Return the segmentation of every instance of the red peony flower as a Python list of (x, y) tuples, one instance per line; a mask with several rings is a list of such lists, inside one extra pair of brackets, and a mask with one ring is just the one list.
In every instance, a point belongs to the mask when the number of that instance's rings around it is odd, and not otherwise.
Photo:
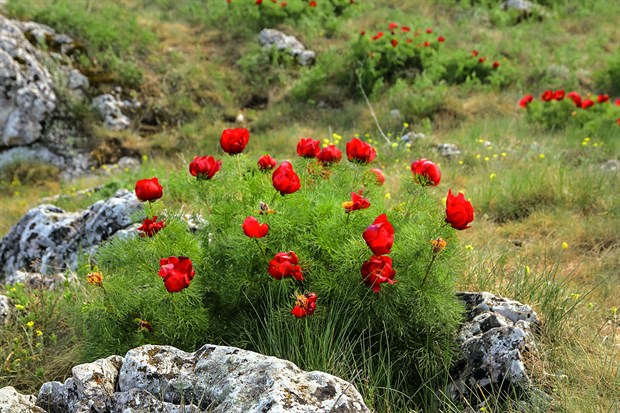
[(323, 148), (317, 156), (317, 159), (324, 164), (331, 164), (340, 162), (342, 158), (342, 153), (340, 149), (334, 145), (331, 144), (324, 148)]
[(368, 261), (364, 262), (361, 268), (361, 273), (364, 284), (368, 285), (376, 293), (380, 292), (381, 284), (384, 283), (394, 284), (394, 277), (396, 273), (392, 266), (392, 259), (388, 256), (372, 256)]
[(394, 29), (398, 28), (399, 25), (396, 23), (392, 22), (390, 23), (389, 24), (389, 28), (390, 30), (394, 30)]
[(320, 140), (314, 140), (311, 138), (302, 138), (297, 145), (297, 154), (302, 157), (307, 158), (315, 158), (319, 154), (320, 150)]
[(497, 69), (500, 65), (501, 64), (497, 61), (494, 61), (492, 65), (493, 69)]
[(264, 0), (256, 0), (256, 5), (261, 5), (263, 1)]
[(463, 194), (459, 192), (458, 196), (453, 196), (450, 188), (446, 202), (446, 217), (445, 221), (451, 225), (454, 229), (461, 230), (470, 228), (469, 224), (474, 220), (474, 211), (470, 202), (465, 199)]
[(551, 101), (554, 97), (554, 93), (550, 90), (545, 90), (541, 96), (541, 100), (546, 102)]
[(436, 186), (440, 183), (441, 177), (441, 173), (437, 165), (430, 161), (423, 158), (416, 161), (411, 164), (411, 170), (415, 181), (425, 186), (431, 185)]
[(444, 36), (440, 36), (437, 38), (438, 42), (443, 43), (445, 41), (445, 37)]
[(382, 186), (383, 185), (385, 181), (385, 177), (381, 169), (377, 168), (374, 168), (369, 170), (369, 172), (375, 175), (376, 179), (376, 183), (380, 186)]
[(222, 133), (220, 141), (220, 144), (223, 150), (229, 154), (237, 154), (243, 152), (249, 140), (249, 131), (244, 128), (238, 128), (234, 129), (225, 129)]
[(287, 2), (283, 1), (284, 2), (281, 2), (280, 6), (283, 8), (287, 6)]
[(261, 224), (256, 218), (252, 216), (247, 216), (242, 225), (243, 231), (245, 235), (251, 238), (261, 238), (265, 236), (268, 232), (269, 228), (268, 224)]
[(300, 180), (298, 176), (295, 172), (290, 162), (284, 160), (280, 165), (273, 173), (272, 178), (273, 187), (283, 195), (293, 193), (300, 189)]
[(309, 6), (313, 8), (317, 6), (317, 2), (313, 0), (312, 0), (309, 2)]
[(163, 193), (163, 187), (158, 183), (158, 178), (154, 177), (155, 178), (138, 180), (136, 183), (135, 188), (136, 197), (141, 201), (154, 201), (162, 197)]
[(264, 171), (273, 169), (276, 165), (277, 163), (275, 159), (268, 154), (267, 154), (260, 157), (257, 163), (259, 168), (259, 169)]
[(369, 163), (376, 158), (376, 150), (368, 143), (364, 142), (357, 138), (353, 138), (351, 141), (347, 142), (346, 147), (346, 153), (348, 158), (350, 162)]
[(426, 33), (431, 34), (433, 32), (432, 28), (427, 28), (426, 31)]
[(191, 261), (188, 257), (180, 256), (181, 257), (170, 256), (172, 257), (160, 259), (160, 268), (158, 275), (162, 277), (165, 287), (169, 293), (178, 292), (187, 287), (188, 287), (195, 274)]
[(391, 45), (394, 47), (396, 47), (398, 44), (398, 40), (396, 39), (392, 39), (391, 41)]
[(298, 295), (296, 301), (295, 305), (291, 312), (295, 317), (300, 318), (313, 314), (316, 308), (316, 303), (317, 295), (312, 292), (302, 295)]
[(374, 255), (378, 256), (390, 253), (391, 248), (394, 240), (394, 229), (385, 214), (380, 214), (371, 225), (367, 227), (363, 234), (364, 239)]
[(358, 193), (352, 192), (351, 195), (352, 200), (344, 202), (342, 205), (344, 208), (346, 213), (349, 213), (353, 211), (358, 210), (369, 208), (371, 204), (367, 199), (362, 197), (362, 190), (359, 190)]
[(486, 61), (486, 57), (481, 57), (478, 59), (478, 63), (481, 64), (485, 62)]
[(278, 252), (269, 263), (268, 271), (271, 276), (279, 280), (289, 276), (299, 281), (303, 281), (303, 278), (301, 268), (298, 264), (298, 256), (292, 251), (287, 252)]
[(531, 95), (525, 95), (519, 102), (519, 106), (524, 108), (528, 106), (528, 104), (532, 102), (533, 100), (533, 96)]
[(581, 108), (586, 109), (594, 105), (594, 102), (590, 99), (584, 99), (581, 104)]
[(618, 126), (620, 126), (620, 118), (618, 118), (617, 121)]
[(565, 91), (563, 90), (557, 90), (554, 92), (554, 96), (553, 99), (560, 101), (564, 99), (565, 95)]
[(379, 32), (375, 35), (371, 37), (373, 38), (370, 38), (374, 41), (379, 39), (382, 38), (384, 33), (383, 32)]
[(137, 228), (138, 231), (142, 231), (141, 237), (146, 237), (144, 236), (152, 237), (158, 232), (165, 227), (165, 222), (161, 221), (157, 222), (157, 216), (153, 216), (152, 219), (145, 218), (141, 226)]
[(424, 47), (428, 47), (430, 46), (430, 42), (429, 41), (425, 41), (423, 44)]
[(615, 100), (615, 104), (616, 106), (620, 106), (620, 98), (619, 98)]
[(190, 164), (189, 167), (189, 171), (192, 176), (196, 176), (200, 179), (210, 179), (220, 170), (222, 166), (222, 160), (217, 160), (212, 156), (196, 156)]
[(401, 31), (404, 33), (410, 32), (411, 28), (410, 30), (410, 27), (406, 26), (401, 26)]
[(573, 101), (576, 107), (581, 107), (581, 103), (582, 103), (580, 95), (576, 92), (575, 93), (574, 91), (569, 93), (565, 96), (567, 97)]
[(477, 57), (479, 53), (477, 50), (472, 50), (471, 54), (473, 57)]
[(597, 100), (598, 103), (604, 103), (609, 101), (609, 96), (608, 94), (604, 94), (602, 95), (598, 95)]

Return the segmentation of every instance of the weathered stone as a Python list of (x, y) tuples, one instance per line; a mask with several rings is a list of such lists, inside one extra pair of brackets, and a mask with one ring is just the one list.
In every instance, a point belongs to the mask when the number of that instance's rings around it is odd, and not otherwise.
[(10, 299), (4, 295), (0, 295), (0, 326), (6, 325), (10, 322), (12, 311), (13, 306)]
[(20, 283), (32, 289), (45, 289), (52, 290), (64, 284), (68, 279), (61, 273), (50, 275), (45, 275), (34, 272), (26, 272), (17, 270), (10, 278), (12, 284), (16, 283)]
[(182, 405), (177, 405), (163, 401), (153, 395), (146, 390), (138, 389), (132, 389), (125, 392), (118, 392), (113, 395), (112, 402), (113, 407), (111, 413), (143, 412), (156, 413), (199, 413), (203, 411), (193, 404), (184, 402)]
[(426, 134), (419, 132), (408, 132), (400, 137), (400, 141), (405, 144), (409, 143), (413, 143), (419, 140), (422, 140), (426, 138)]
[(467, 312), (466, 322), (462, 325), (458, 335), (458, 341), (461, 348), (461, 357), (452, 374), (455, 379), (449, 390), (453, 398), (477, 396), (483, 393), (508, 388), (528, 388), (530, 383), (523, 360), (523, 352), (535, 348), (531, 330), (540, 324), (538, 316), (532, 308), (519, 302), (505, 299), (487, 292), (464, 292), (457, 295), (466, 304)]
[(274, 47), (278, 50), (288, 50), (291, 55), (297, 58), (299, 63), (304, 66), (308, 66), (314, 63), (316, 57), (316, 53), (305, 48), (305, 47), (296, 37), (287, 35), (280, 31), (273, 29), (269, 29), (265, 28), (259, 34), (259, 40), (260, 44), (266, 47)]
[(76, 212), (67, 212), (53, 205), (41, 205), (28, 211), (0, 242), (0, 262), (5, 263), (0, 270), (0, 277), (6, 277), (6, 282), (13, 282), (12, 278), (17, 270), (36, 271), (44, 274), (52, 271), (60, 271), (66, 268), (76, 269), (78, 254), (83, 253), (93, 254), (101, 242), (107, 239), (119, 230), (132, 225), (131, 215), (143, 208), (133, 193), (123, 189), (117, 192), (114, 197), (96, 203), (84, 211)]
[(206, 345), (194, 353), (187, 353), (171, 347), (146, 345), (127, 352), (119, 380), (119, 388), (121, 392), (136, 388), (161, 396), (162, 400), (178, 404), (181, 399), (194, 402), (204, 409), (208, 406), (210, 412), (246, 413), (271, 412), (368, 412), (360, 395), (351, 384), (328, 374), (319, 372), (304, 372), (290, 362), (231, 347)]
[(448, 143), (444, 143), (442, 144), (438, 144), (437, 143), (436, 148), (441, 156), (449, 158), (455, 157), (460, 155), (461, 153), (460, 149), (454, 144)]
[(131, 125), (131, 121), (128, 117), (124, 115), (122, 109), (133, 107), (131, 103), (121, 100), (110, 94), (105, 94), (97, 97), (92, 100), (92, 105), (102, 117), (104, 120), (104, 126), (108, 129), (117, 131), (125, 129)]
[(46, 413), (44, 410), (36, 406), (34, 396), (27, 395), (23, 395), (18, 392), (12, 387), (0, 388), (0, 413)]
[(115, 392), (116, 382), (118, 377), (119, 369), (122, 365), (122, 357), (118, 356), (112, 356), (106, 359), (101, 359), (94, 362), (80, 365), (73, 367), (72, 372), (72, 377), (77, 389), (78, 400), (90, 409), (89, 411), (93, 411), (97, 413), (105, 413), (111, 406), (111, 398)]
[(502, 3), (502, 8), (505, 10), (516, 10), (524, 12), (530, 12), (533, 7), (533, 3), (528, 0), (507, 0)]
[(620, 170), (620, 161), (616, 159), (612, 159), (605, 162), (600, 165), (601, 169), (614, 172)]

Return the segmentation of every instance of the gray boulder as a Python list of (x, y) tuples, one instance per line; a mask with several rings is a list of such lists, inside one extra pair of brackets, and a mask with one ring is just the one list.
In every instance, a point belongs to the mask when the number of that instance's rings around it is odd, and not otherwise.
[(437, 143), (436, 148), (441, 156), (448, 158), (459, 156), (461, 152), (457, 145), (450, 143), (441, 143), (443, 144), (438, 144)]
[(6, 325), (10, 322), (13, 306), (10, 299), (4, 295), (0, 295), (0, 326)]
[(308, 50), (305, 47), (296, 37), (287, 35), (280, 31), (273, 29), (269, 29), (265, 28), (259, 34), (259, 43), (265, 47), (274, 47), (278, 50), (288, 50), (289, 53), (296, 58), (301, 65), (306, 66), (312, 65), (316, 57), (316, 52)]
[(18, 392), (12, 387), (5, 387), (0, 389), (0, 413), (45, 413), (45, 411), (35, 405), (35, 396), (23, 395)]
[(104, 121), (104, 127), (110, 130), (117, 131), (127, 129), (131, 124), (131, 120), (123, 112), (123, 110), (132, 110), (140, 107), (139, 102), (122, 100), (111, 94), (106, 94), (95, 97), (92, 101), (93, 108), (100, 114)]
[(206, 345), (194, 353), (188, 353), (169, 346), (146, 345), (129, 351), (123, 359), (117, 356), (74, 367), (71, 377), (64, 384), (57, 382), (45, 383), (40, 390), (36, 405), (44, 407), (49, 413), (66, 412), (139, 412), (143, 411), (169, 413), (209, 411), (215, 413), (250, 413), (269, 412), (274, 413), (369, 412), (361, 397), (352, 384), (331, 375), (319, 372), (304, 372), (290, 362), (231, 347)]
[(531, 384), (523, 360), (524, 353), (535, 348), (532, 330), (540, 324), (538, 316), (532, 308), (519, 302), (505, 299), (487, 292), (463, 292), (457, 294), (467, 307), (467, 321), (461, 326), (458, 337), (461, 353), (461, 357), (452, 374), (454, 380), (449, 389), (452, 398), (468, 398), (480, 392), (489, 392), (507, 388), (527, 388)]
[(140, 210), (142, 206), (133, 193), (121, 188), (112, 198), (97, 202), (87, 209), (79, 212), (67, 212), (53, 205), (41, 205), (28, 211), (0, 242), (0, 261), (4, 264), (0, 269), (0, 278), (5, 278), (5, 282), (11, 283), (15, 281), (16, 271), (23, 270), (44, 273), (61, 271), (66, 268), (75, 269), (77, 265), (78, 254), (83, 253), (93, 254), (101, 242), (107, 239), (118, 231), (132, 225), (131, 215)]

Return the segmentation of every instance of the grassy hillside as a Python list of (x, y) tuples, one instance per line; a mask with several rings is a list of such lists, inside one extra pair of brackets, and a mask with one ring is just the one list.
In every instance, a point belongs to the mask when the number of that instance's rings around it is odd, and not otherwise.
[[(477, 212), (472, 229), (458, 233), (466, 265), (455, 282), (460, 290), (486, 290), (532, 304), (544, 319), (538, 348), (528, 361), (535, 383), (554, 398), (553, 412), (618, 411), (620, 396), (620, 235), (620, 171), (601, 166), (620, 154), (620, 80), (620, 3), (613, 1), (544, 0), (531, 14), (501, 10), (495, 1), (418, 1), (317, 0), (316, 8), (301, 0), (283, 2), (239, 0), (120, 0), (100, 2), (87, 0), (9, 0), (7, 7), (9, 17), (45, 23), (80, 40), (87, 52), (74, 62), (89, 77), (94, 95), (122, 85), (124, 95), (143, 102), (128, 131), (110, 132), (89, 123), (93, 151), (99, 151), (114, 138), (143, 157), (142, 169), (109, 174), (99, 166), (113, 160), (100, 157), (93, 175), (69, 182), (58, 182), (54, 168), (29, 163), (0, 172), (1, 236), (44, 195), (69, 194), (58, 205), (69, 210), (83, 208), (111, 191), (82, 195), (75, 191), (100, 184), (131, 189), (138, 178), (157, 176), (171, 187), (167, 207), (205, 213), (205, 207), (190, 197), (174, 179), (195, 155), (222, 154), (218, 141), (223, 128), (242, 126), (250, 130), (249, 156), (257, 157), (268, 152), (278, 159), (295, 158), (295, 145), (302, 136), (337, 143), (358, 135), (378, 148), (376, 165), (386, 172), (386, 197), (396, 199), (406, 185), (411, 161), (425, 157), (438, 163), (444, 175), (437, 191), (428, 193), (440, 204), (448, 188), (465, 193)], [(30, 391), (43, 381), (62, 378), (75, 360), (68, 356), (79, 349), (80, 339), (69, 322), (72, 297), (89, 294), (82, 284), (63, 296), (30, 297), (19, 287), (10, 293), (26, 307), (18, 327), (0, 332), (1, 383)], [(286, 53), (261, 48), (256, 37), (263, 27), (274, 27), (296, 36), (318, 56), (313, 67), (303, 67)], [(582, 100), (592, 99), (593, 107), (577, 107), (569, 97), (544, 102), (541, 97), (546, 90), (576, 91)], [(443, 159), (434, 147), (441, 143), (456, 143), (462, 155)], [(407, 142), (399, 139), (408, 132), (423, 133), (425, 137)], [(530, 93), (535, 100), (524, 108), (518, 102)], [(33, 320), (40, 335), (26, 324)], [(391, 411), (377, 402), (377, 410)], [(598, 102), (607, 93), (610, 101)], [(244, 122), (234, 121), (242, 113)]]

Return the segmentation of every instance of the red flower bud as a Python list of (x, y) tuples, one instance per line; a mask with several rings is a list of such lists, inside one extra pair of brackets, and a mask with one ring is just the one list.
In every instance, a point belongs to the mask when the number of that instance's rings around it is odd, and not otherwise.
[(210, 179), (220, 170), (222, 166), (222, 160), (217, 160), (212, 156), (196, 156), (190, 164), (189, 167), (189, 171), (192, 176), (195, 176), (201, 179)]
[(295, 172), (290, 162), (285, 161), (273, 172), (272, 179), (273, 187), (283, 195), (293, 193), (300, 189), (300, 180), (298, 176)]
[(545, 90), (541, 96), (541, 100), (547, 102), (553, 99), (554, 97), (554, 93), (550, 90)]
[(353, 138), (351, 141), (347, 142), (346, 147), (346, 153), (348, 158), (350, 162), (369, 163), (376, 158), (376, 150), (368, 143), (364, 142), (357, 138)]
[(554, 96), (553, 98), (558, 101), (560, 101), (564, 99), (565, 95), (565, 91), (563, 90), (557, 90), (554, 92)]
[(533, 100), (533, 96), (531, 95), (525, 95), (519, 102), (519, 106), (525, 108), (529, 105), (528, 104), (532, 102)]
[(439, 36), (437, 40), (439, 41), (437, 42), (443, 43), (445, 41), (445, 37), (443, 36)]
[(323, 148), (317, 156), (317, 158), (321, 163), (326, 164), (331, 164), (340, 162), (342, 158), (342, 153), (340, 149), (334, 145), (331, 144), (324, 148)]
[(275, 159), (268, 154), (267, 154), (260, 157), (257, 163), (259, 168), (259, 169), (264, 171), (273, 169), (276, 165), (277, 163)]
[(453, 196), (450, 188), (446, 202), (446, 217), (445, 221), (451, 225), (454, 229), (461, 230), (470, 228), (469, 224), (474, 220), (474, 211), (470, 202), (465, 199), (463, 194), (459, 192), (458, 196)]
[(268, 224), (261, 224), (256, 218), (252, 216), (247, 216), (242, 225), (242, 228), (245, 235), (251, 238), (261, 238), (265, 236), (268, 232), (269, 228)]
[(154, 177), (155, 178), (138, 180), (136, 183), (135, 188), (136, 197), (141, 201), (153, 201), (158, 199), (162, 197), (163, 193), (163, 187), (158, 183), (158, 178)]
[(378, 256), (390, 253), (394, 240), (394, 229), (385, 214), (380, 214), (371, 225), (367, 227), (363, 234), (364, 239), (374, 255)]
[(415, 181), (425, 186), (430, 185), (437, 186), (440, 182), (441, 178), (441, 174), (439, 169), (436, 164), (423, 158), (416, 161), (411, 164), (411, 170)]
[(380, 186), (382, 186), (383, 185), (385, 181), (385, 177), (381, 169), (378, 168), (374, 168), (369, 170), (369, 172), (375, 175), (377, 184)]
[(249, 140), (249, 131), (244, 128), (238, 128), (234, 129), (225, 129), (222, 133), (220, 141), (220, 144), (223, 150), (229, 154), (237, 154), (243, 152)]
[(594, 105), (594, 102), (590, 99), (584, 99), (581, 104), (581, 108), (586, 109)]
[(311, 138), (302, 138), (297, 145), (297, 153), (300, 157), (309, 158), (315, 158), (319, 154), (320, 150), (320, 140), (314, 140)]

